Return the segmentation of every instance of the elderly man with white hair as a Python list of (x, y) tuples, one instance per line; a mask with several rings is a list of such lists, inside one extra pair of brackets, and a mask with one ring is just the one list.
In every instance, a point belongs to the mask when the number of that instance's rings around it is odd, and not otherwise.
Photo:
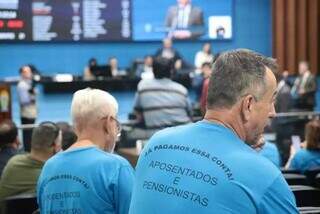
[(117, 214), (128, 213), (131, 197), (134, 175), (133, 169), (127, 161), (119, 156), (112, 154), (117, 137), (120, 131), (120, 125), (116, 118), (118, 108), (118, 104), (114, 97), (105, 91), (94, 89), (84, 89), (76, 92), (73, 97), (71, 108), (72, 119), (78, 141), (65, 151), (48, 160), (44, 167), (38, 182), (37, 193), (38, 202), (41, 213), (113, 213)]

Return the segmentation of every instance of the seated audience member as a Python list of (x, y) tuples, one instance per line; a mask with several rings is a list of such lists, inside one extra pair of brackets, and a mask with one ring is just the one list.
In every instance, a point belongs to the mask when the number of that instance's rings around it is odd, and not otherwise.
[[(133, 184), (134, 174), (133, 170), (128, 161), (119, 156), (112, 153), (114, 149), (116, 140), (120, 131), (120, 125), (116, 118), (118, 109), (117, 101), (108, 93), (104, 91), (95, 89), (84, 89), (76, 92), (73, 97), (71, 108), (71, 112), (74, 128), (78, 138), (77, 142), (65, 151), (60, 153), (48, 160), (44, 167), (39, 179), (37, 189), (37, 197), (40, 210), (41, 213), (59, 213), (68, 210), (73, 210), (77, 213), (110, 213), (123, 214), (128, 212)], [(59, 197), (59, 203), (53, 199), (48, 201), (48, 196), (53, 196), (57, 194), (67, 197)]]
[(174, 65), (177, 61), (182, 61), (182, 60), (181, 56), (177, 50), (173, 48), (172, 44), (172, 40), (168, 38), (165, 38), (163, 41), (163, 46), (159, 49), (157, 51), (155, 55), (155, 58), (164, 58), (169, 60), (173, 62)]
[(320, 121), (318, 120), (314, 120), (312, 121), (311, 121), (306, 124), (305, 133), (305, 143), (304, 145), (302, 144), (303, 147), (306, 147), (298, 151), (295, 151), (295, 147), (291, 146), (291, 155), (289, 159), (289, 161), (287, 165), (287, 168), (301, 171), (302, 173), (306, 171), (307, 170), (320, 169)]
[(267, 121), (269, 117), (275, 116), (274, 103), (276, 92), (276, 80), (270, 68), (276, 67), (274, 60), (265, 57), (249, 50), (234, 50), (222, 54), (215, 62), (210, 82), (207, 101), (207, 110), (204, 120), (191, 124), (166, 129), (157, 133), (150, 139), (140, 155), (136, 169), (136, 178), (129, 213), (134, 214), (165, 213), (195, 213), (199, 214), (210, 213), (275, 213), (279, 214), (298, 213), (294, 196), (279, 169), (255, 151)]
[(153, 67), (153, 71), (155, 79), (147, 80), (141, 80), (138, 85), (136, 94), (135, 96), (134, 109), (138, 119), (143, 125), (143, 129), (137, 128), (133, 130), (129, 136), (129, 138), (147, 139), (157, 130), (162, 128), (184, 124), (190, 122), (189, 111), (188, 92), (186, 88), (180, 84), (175, 82), (170, 79), (171, 73), (171, 69), (170, 60), (163, 58), (158, 58), (154, 60)]
[(276, 145), (273, 143), (266, 141), (263, 147), (259, 152), (260, 154), (272, 162), (275, 166), (279, 168), (281, 167), (281, 163), (279, 151)]
[(31, 153), (23, 154), (16, 155), (10, 159), (4, 169), (0, 183), (0, 200), (1, 200), (7, 197), (16, 195), (24, 193), (35, 193), (37, 181), (43, 166), (46, 161), (52, 156), (58, 152), (61, 148), (61, 134), (58, 127), (54, 123), (50, 122), (43, 122), (37, 127), (33, 129), (31, 145)]
[(136, 75), (142, 79), (154, 79), (153, 69), (152, 68), (153, 60), (152, 56), (149, 55), (144, 58), (144, 63), (140, 66), (138, 67), (136, 71)]
[(58, 126), (62, 133), (62, 150), (64, 151), (66, 150), (77, 141), (77, 137), (74, 131), (72, 126), (68, 125), (70, 124), (66, 122), (56, 122), (57, 126)]
[(95, 77), (93, 73), (92, 75), (91, 69), (93, 66), (97, 66), (97, 60), (95, 58), (91, 58), (88, 63), (88, 67), (87, 65), (84, 70), (84, 74), (83, 79), (87, 81), (94, 80), (95, 80)]
[(121, 74), (125, 74), (126, 72), (125, 70), (119, 69), (118, 64), (118, 59), (115, 57), (110, 57), (108, 61), (108, 65), (110, 66), (112, 76), (114, 77)]
[(18, 131), (16, 126), (15, 123), (9, 120), (6, 120), (0, 123), (0, 177), (1, 175), (3, 170), (8, 161), (12, 156), (16, 155), (20, 144), (17, 135), (18, 135)]
[(302, 60), (299, 64), (299, 75), (295, 81), (293, 86), (291, 90), (292, 98), (293, 96), (294, 106), (295, 108), (301, 110), (308, 110), (312, 111), (314, 107), (315, 103), (315, 102), (316, 80), (314, 76), (310, 71), (308, 62)]
[(204, 63), (201, 68), (204, 80), (203, 81), (201, 93), (200, 102), (200, 108), (203, 115), (205, 114), (206, 110), (206, 103), (208, 91), (209, 81), (212, 71), (212, 67), (211, 63)]
[(209, 63), (209, 64), (213, 63), (214, 57), (213, 53), (212, 55), (211, 47), (210, 43), (205, 43), (202, 48), (202, 50), (197, 52), (195, 56), (195, 60), (194, 65), (196, 69), (196, 73), (201, 73), (202, 71), (202, 65), (205, 63)]

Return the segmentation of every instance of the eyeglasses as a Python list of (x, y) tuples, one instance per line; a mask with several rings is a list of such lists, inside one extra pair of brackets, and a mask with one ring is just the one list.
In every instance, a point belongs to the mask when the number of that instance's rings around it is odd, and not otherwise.
[(111, 116), (106, 116), (100, 119), (108, 119), (108, 117), (109, 117), (116, 122), (117, 132), (117, 137), (120, 137), (121, 135), (122, 128), (121, 124), (115, 117)]
[(112, 119), (116, 122), (117, 130), (117, 137), (120, 137), (121, 135), (122, 127), (120, 122), (115, 118), (111, 116), (111, 120)]

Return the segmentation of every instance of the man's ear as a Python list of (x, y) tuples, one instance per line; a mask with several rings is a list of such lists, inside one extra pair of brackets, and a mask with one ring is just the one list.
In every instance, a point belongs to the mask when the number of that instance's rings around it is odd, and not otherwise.
[(18, 149), (20, 145), (20, 141), (18, 137), (17, 136), (13, 144), (16, 149)]
[(112, 133), (111, 121), (111, 117), (108, 117), (108, 118), (104, 120), (103, 127), (104, 131), (108, 134)]
[(250, 119), (251, 115), (251, 114), (253, 110), (254, 97), (253, 96), (249, 94), (242, 98), (241, 104), (240, 109), (241, 107), (241, 112), (242, 118), (245, 120), (243, 121), (248, 121)]
[(59, 152), (62, 148), (62, 131), (59, 131), (58, 137), (56, 138), (53, 144), (53, 148), (55, 153)]

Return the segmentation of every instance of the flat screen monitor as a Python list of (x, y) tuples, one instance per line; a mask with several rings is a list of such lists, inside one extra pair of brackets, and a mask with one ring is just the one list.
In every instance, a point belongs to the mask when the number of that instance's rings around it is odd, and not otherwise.
[(0, 41), (13, 41), (40, 42), (63, 41), (71, 42), (128, 41), (159, 41), (166, 37), (170, 37), (179, 40), (220, 40), (231, 39), (233, 35), (232, 26), (233, 4), (233, 0), (131, 0), (17, 0), (0, 0)]
[(97, 66), (91, 66), (90, 69), (92, 74), (97, 77), (112, 77), (111, 67), (108, 65), (101, 65)]

